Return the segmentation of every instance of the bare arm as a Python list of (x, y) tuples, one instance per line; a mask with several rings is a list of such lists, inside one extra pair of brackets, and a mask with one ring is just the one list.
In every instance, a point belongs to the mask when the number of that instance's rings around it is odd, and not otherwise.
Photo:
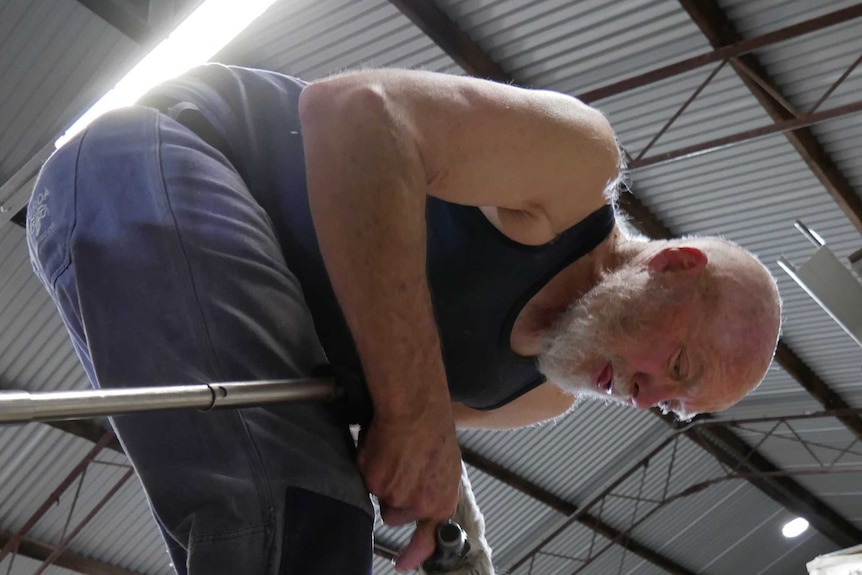
[(463, 78), (407, 71), (376, 71), (336, 77), (307, 87), (300, 100), (310, 205), (327, 270), (355, 340), (375, 408), (375, 418), (360, 449), (360, 468), (370, 490), (381, 498), (393, 523), (422, 518), (413, 541), (402, 555), (400, 566), (411, 568), (433, 550), (433, 527), (455, 509), (460, 462), (447, 386), (425, 271), (425, 200), (427, 193), (458, 203), (492, 207), (502, 231), (522, 243), (544, 243), (604, 203), (601, 191), (615, 175), (618, 158), (610, 129), (599, 114), (569, 97)]
[(485, 411), (473, 409), (463, 404), (453, 402), (452, 409), (457, 429), (512, 430), (550, 421), (565, 415), (574, 405), (576, 398), (550, 383), (545, 383), (511, 402), (497, 409)]

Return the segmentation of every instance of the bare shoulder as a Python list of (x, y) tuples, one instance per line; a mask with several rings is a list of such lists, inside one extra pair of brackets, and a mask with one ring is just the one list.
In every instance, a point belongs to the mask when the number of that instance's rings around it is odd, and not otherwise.
[(551, 383), (545, 383), (498, 409), (486, 411), (472, 409), (460, 403), (453, 402), (453, 414), (456, 425), (459, 429), (479, 429), (500, 430), (521, 428), (557, 418), (563, 415), (571, 409), (575, 401), (575, 397), (566, 393)]
[(341, 75), (312, 84), (304, 91), (303, 99), (315, 99), (315, 92), (337, 95), (329, 101), (357, 103), (349, 111), (353, 118), (372, 107), (384, 109), (396, 125), (408, 132), (424, 164), (428, 193), (451, 202), (484, 207), (489, 218), (506, 234), (523, 243), (543, 244), (605, 203), (604, 191), (620, 172), (619, 152), (614, 133), (603, 114), (569, 95), (543, 90), (535, 90), (467, 77), (405, 70), (380, 70)]

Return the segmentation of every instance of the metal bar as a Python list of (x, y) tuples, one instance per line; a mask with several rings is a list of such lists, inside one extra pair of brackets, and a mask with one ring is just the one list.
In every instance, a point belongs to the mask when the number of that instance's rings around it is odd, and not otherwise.
[[(851, 450), (852, 444), (842, 449), (826, 444), (804, 439), (793, 429), (788, 421), (782, 421), (785, 427), (790, 428), (792, 437), (790, 436), (755, 429), (745, 426), (733, 426), (748, 433), (760, 435), (766, 435), (773, 440), (802, 444), (813, 458), (823, 467), (829, 467), (826, 463), (819, 460), (816, 455), (807, 448), (810, 446), (817, 447), (825, 451), (832, 451), (837, 452), (843, 456), (848, 453), (862, 457), (862, 453)], [(855, 438), (852, 443), (859, 442)]]
[(753, 418), (726, 419), (705, 415), (701, 415), (693, 421), (687, 424), (687, 427), (712, 426), (724, 427), (742, 425), (754, 423), (767, 423), (779, 420), (788, 421), (807, 419), (830, 418), (836, 418), (862, 415), (862, 408), (848, 408), (833, 409), (803, 414), (791, 414), (759, 417)]
[(747, 446), (746, 454), (743, 458), (739, 460), (736, 466), (732, 468), (732, 472), (735, 473), (749, 462), (749, 458), (754, 454), (755, 454), (760, 447), (772, 434), (777, 429), (784, 423), (778, 420), (769, 431), (760, 439), (756, 445), (752, 446)]
[(640, 160), (667, 130), (701, 93), (723, 67), (727, 61), (722, 61), (707, 77), (698, 87), (694, 92), (665, 124), (638, 155), (634, 161)]
[(30, 393), (17, 391), (0, 394), (0, 423), (16, 423), (62, 419), (73, 419), (171, 409), (211, 409), (292, 401), (331, 400), (340, 396), (338, 389), (333, 381), (321, 379), (288, 379), (247, 382), (234, 382), (138, 388)]
[[(140, 575), (135, 572), (73, 553), (66, 550), (52, 561), (55, 566), (77, 572), (86, 575)], [(25, 557), (41, 562), (48, 558), (54, 550), (53, 547), (42, 542), (22, 537), (19, 541), (18, 554)], [(11, 534), (4, 532), (0, 532), (0, 545), (4, 545), (12, 538)]]
[(830, 468), (835, 466), (842, 457), (848, 453), (852, 453), (858, 456), (862, 456), (862, 454), (852, 451), (853, 446), (860, 442), (859, 439), (854, 439), (844, 448), (840, 452), (828, 465)]
[[(802, 444), (805, 449), (818, 464), (819, 466), (823, 467), (824, 463), (820, 460), (811, 448), (808, 442), (805, 441), (790, 424), (791, 423), (785, 421), (783, 423), (786, 428), (790, 430), (792, 434), (798, 442)], [(833, 449), (830, 447), (826, 447), (826, 449)], [(776, 437), (780, 437), (781, 436), (773, 435)]]
[[(61, 536), (61, 541), (66, 535), (77, 506), (86, 476), (86, 469), (78, 478), (78, 484), (69, 511), (67, 512), (67, 516)], [(94, 459), (91, 463), (95, 461)]]
[(862, 61), (862, 55), (860, 55), (851, 65), (830, 87), (812, 107), (808, 112), (815, 112), (820, 106), (840, 85)]
[(63, 553), (70, 543), (98, 513), (135, 472), (130, 468), (112, 487), (92, 509), (70, 533), (63, 538), (57, 547), (43, 562), (33, 575), (40, 575)]
[(825, 15), (792, 25), (751, 39), (739, 41), (718, 48), (711, 52), (697, 56), (596, 89), (580, 94), (579, 98), (586, 102), (593, 102), (600, 99), (612, 96), (667, 79), (712, 63), (743, 55), (764, 47), (855, 19), (862, 16), (862, 5), (856, 5), (851, 7), (835, 11)]
[(731, 67), (739, 74), (744, 74), (749, 80), (753, 82), (777, 104), (793, 117), (799, 117), (800, 111), (782, 95), (779, 91), (754, 70), (746, 60), (737, 58), (730, 59)]
[(838, 475), (847, 473), (862, 474), (862, 466), (853, 466), (834, 468), (823, 467), (819, 469), (810, 468), (798, 469), (790, 468), (773, 471), (771, 472), (761, 471), (754, 473), (736, 473), (726, 479), (744, 479), (748, 480), (766, 478), (781, 478), (803, 476)]
[(660, 165), (681, 159), (685, 159), (726, 148), (730, 146), (775, 134), (788, 132), (862, 111), (862, 100), (824, 111), (802, 115), (796, 118), (777, 122), (773, 124), (745, 131), (659, 154), (631, 162), (629, 168), (630, 172), (648, 167)]
[(113, 440), (114, 436), (112, 432), (106, 432), (93, 447), (49, 496), (43, 502), (37, 510), (25, 523), (6, 543), (0, 551), (0, 562), (6, 557), (11, 549), (15, 547), (24, 535), (28, 533), (36, 523), (54, 504), (59, 497), (84, 471), (97, 454)]

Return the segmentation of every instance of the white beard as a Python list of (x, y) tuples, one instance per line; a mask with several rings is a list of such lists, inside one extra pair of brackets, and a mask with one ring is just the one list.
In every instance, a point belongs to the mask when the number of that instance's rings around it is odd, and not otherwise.
[[(569, 393), (579, 396), (628, 403), (629, 384), (624, 375), (627, 371), (624, 361), (613, 351), (627, 340), (638, 340), (644, 331), (645, 309), (661, 297), (661, 289), (647, 270), (627, 267), (611, 273), (567, 309), (545, 337), (539, 357), (539, 370), (552, 382)], [(595, 387), (589, 365), (596, 365), (597, 358), (601, 363), (610, 362), (613, 368), (614, 380), (613, 395), (606, 394)]]

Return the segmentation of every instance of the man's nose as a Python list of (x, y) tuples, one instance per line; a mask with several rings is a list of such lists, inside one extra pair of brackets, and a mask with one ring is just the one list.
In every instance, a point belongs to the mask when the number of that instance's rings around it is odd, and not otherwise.
[(674, 395), (675, 391), (673, 386), (647, 374), (642, 372), (637, 372), (632, 378), (632, 398), (634, 406), (640, 409), (648, 409), (663, 402), (675, 399)]

